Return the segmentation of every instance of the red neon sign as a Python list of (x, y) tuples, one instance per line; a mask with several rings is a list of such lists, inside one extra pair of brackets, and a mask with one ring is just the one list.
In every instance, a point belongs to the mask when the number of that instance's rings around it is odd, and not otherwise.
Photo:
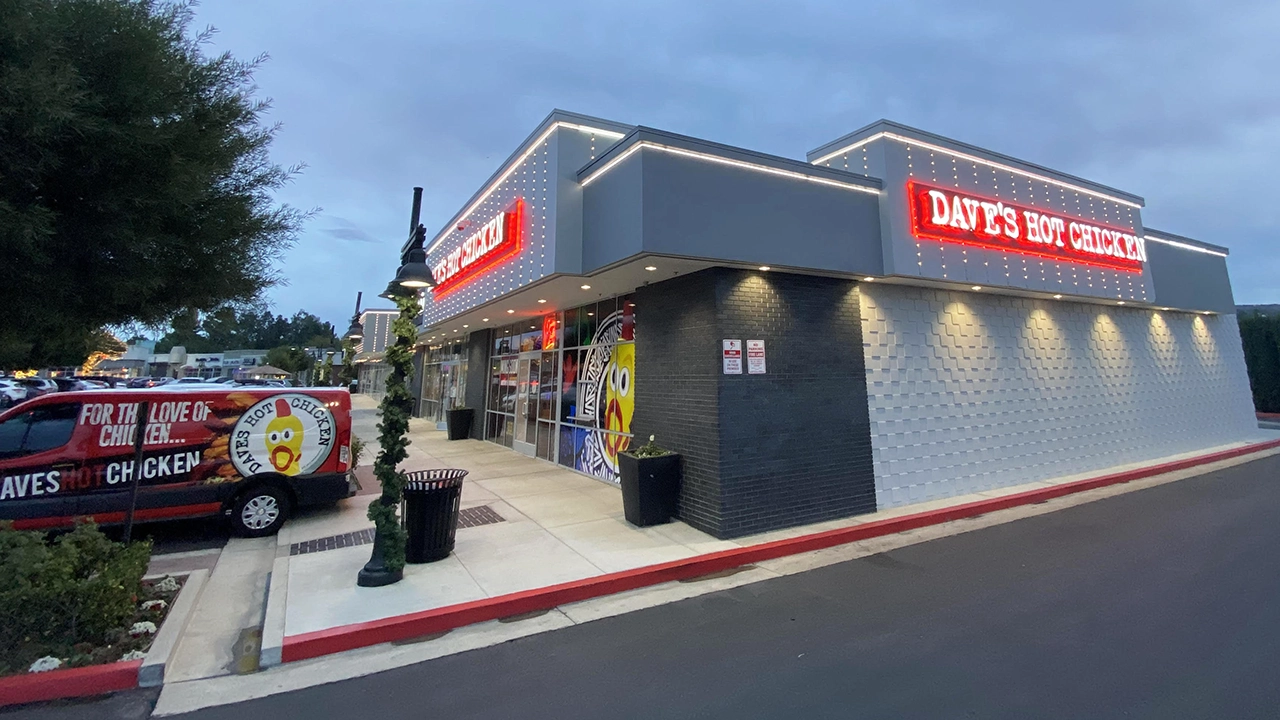
[(1128, 230), (1110, 227), (1025, 206), (987, 198), (950, 188), (932, 186), (912, 180), (907, 183), (912, 233), (915, 237), (982, 247), (1007, 252), (1130, 272), (1141, 272), (1146, 258), (1143, 238)]
[(525, 204), (523, 198), (518, 198), (510, 209), (500, 213), (469, 236), (459, 245), (433, 266), (432, 271), (436, 284), (433, 290), (434, 299), (438, 299), (499, 264), (517, 255), (522, 248)]

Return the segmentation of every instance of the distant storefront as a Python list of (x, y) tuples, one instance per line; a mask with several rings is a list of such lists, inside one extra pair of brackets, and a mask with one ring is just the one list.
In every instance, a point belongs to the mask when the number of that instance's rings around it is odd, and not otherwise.
[[(1140, 196), (885, 120), (816, 149), (801, 161), (557, 111), (535, 130), (427, 246), (438, 285), (423, 298), (418, 413), (439, 423), (450, 408), (475, 408), (472, 436), (615, 483), (618, 452), (648, 435), (684, 456), (680, 518), (722, 538), (1146, 460), (1240, 441), (1256, 429), (1223, 247), (1143, 227)], [(371, 363), (360, 366), (362, 390), (385, 384)]]

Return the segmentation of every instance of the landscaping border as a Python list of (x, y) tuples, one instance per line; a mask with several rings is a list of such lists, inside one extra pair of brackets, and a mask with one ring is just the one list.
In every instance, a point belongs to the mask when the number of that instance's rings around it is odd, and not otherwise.
[(282, 662), (293, 662), (379, 644), (437, 633), (476, 623), (538, 611), (550, 610), (562, 605), (672, 581), (688, 579), (780, 557), (799, 554), (957, 520), (1207, 464), (1280, 447), (1280, 438), (1194, 457), (978, 501), (792, 538), (743, 547), (455, 605), (283, 637)]
[(144, 659), (109, 663), (18, 675), (0, 678), (0, 708), (9, 706), (67, 698), (91, 696), (142, 687), (159, 686), (163, 680), (164, 668), (186, 625), (209, 570), (198, 570), (185, 575), (183, 586), (175, 598)]

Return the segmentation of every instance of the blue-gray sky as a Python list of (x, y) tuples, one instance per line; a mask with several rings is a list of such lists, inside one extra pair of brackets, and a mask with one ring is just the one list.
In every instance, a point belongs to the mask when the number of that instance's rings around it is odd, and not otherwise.
[(197, 9), (196, 24), (218, 28), (210, 49), (249, 57), (265, 51), (272, 57), (256, 76), (262, 94), (275, 100), (270, 119), (284, 124), (272, 153), (280, 164), (305, 162), (309, 168), (279, 196), (296, 207), (322, 207), (284, 263), (289, 284), (270, 293), (277, 313), (305, 308), (344, 328), (358, 290), (375, 297), (393, 273), (407, 228), (412, 185), (425, 187), (423, 221), (434, 235), (545, 115), (555, 107), (801, 159), (807, 151), (882, 116), (1143, 195), (1145, 225), (1231, 247), (1229, 266), (1238, 303), (1280, 303), (1273, 249), (1280, 219), (1273, 165), (1280, 159), (1280, 2), (1079, 0), (1075, 2), (844, 0), (601, 2), (459, 2), (396, 0), (205, 0)]

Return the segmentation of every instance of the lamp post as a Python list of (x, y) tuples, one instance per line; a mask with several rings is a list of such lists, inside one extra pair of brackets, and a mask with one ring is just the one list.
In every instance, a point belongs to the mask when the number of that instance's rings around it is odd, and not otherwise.
[(426, 263), (425, 228), (419, 222), (422, 188), (414, 187), (409, 238), (401, 249), (401, 264), (394, 279), (380, 296), (395, 301), (399, 314), (392, 324), (394, 340), (385, 350), (385, 358), (391, 369), (380, 408), (379, 441), (380, 449), (374, 463), (374, 473), (380, 484), (383, 493), (369, 505), (368, 517), (375, 523), (375, 536), (370, 561), (358, 572), (357, 585), (364, 587), (376, 587), (395, 583), (401, 579), (405, 562), (405, 535), (398, 512), (406, 479), (405, 473), (397, 467), (406, 457), (408, 422), (414, 403), (406, 385), (412, 372), (412, 348), (416, 338), (416, 327), (413, 321), (420, 310), (418, 295), (421, 289), (434, 286), (434, 281)]
[(344, 335), (342, 348), (343, 354), (343, 362), (340, 378), (343, 386), (350, 389), (355, 379), (355, 369), (354, 365), (355, 343), (363, 339), (363, 328), (359, 320), (362, 292), (358, 292), (355, 310), (349, 327)]

